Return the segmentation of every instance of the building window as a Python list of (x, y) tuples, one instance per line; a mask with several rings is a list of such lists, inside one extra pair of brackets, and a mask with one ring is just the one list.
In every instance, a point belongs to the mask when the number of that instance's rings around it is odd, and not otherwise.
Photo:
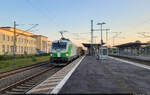
[(15, 52), (17, 52), (18, 48), (17, 50), (18, 47), (16, 45), (16, 49)]
[(21, 51), (23, 54), (23, 47), (21, 47)]
[(9, 52), (9, 45), (7, 45), (7, 52)]
[(29, 47), (29, 52), (31, 52), (31, 47)]
[(11, 48), (11, 52), (13, 52), (13, 46), (9, 47)]
[(2, 51), (5, 52), (5, 45), (2, 46)]
[(31, 48), (31, 52), (33, 53), (33, 48)]
[(26, 47), (26, 51), (28, 52), (28, 47)]
[(9, 41), (9, 36), (7, 36), (7, 41)]
[(24, 52), (26, 52), (26, 47), (24, 47)]
[(18, 51), (20, 54), (20, 46), (18, 46)]
[(5, 33), (3, 36), (3, 40), (5, 40)]
[(11, 39), (13, 43), (14, 40), (14, 37), (12, 35)]

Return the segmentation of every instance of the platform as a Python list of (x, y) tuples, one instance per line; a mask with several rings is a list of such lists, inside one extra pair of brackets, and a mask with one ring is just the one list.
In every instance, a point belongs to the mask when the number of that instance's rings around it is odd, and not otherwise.
[(118, 55), (113, 55), (112, 53), (112, 56), (116, 56), (125, 57), (133, 59), (141, 60), (145, 61), (149, 61), (150, 63), (150, 56), (145, 56), (141, 55), (137, 56), (127, 55), (120, 55), (122, 54)]
[(142, 56), (125, 56), (128, 57), (136, 59), (145, 60), (150, 61), (150, 56), (144, 56), (140, 55)]
[[(59, 84), (52, 89), (54, 90), (49, 91), (49, 93), (58, 94), (79, 94), (77, 93), (86, 94), (98, 94), (96, 93), (105, 94), (113, 94), (117, 93), (126, 94), (131, 93), (146, 94), (150, 94), (150, 85), (149, 87), (150, 81), (150, 67), (148, 66), (138, 64), (131, 62), (126, 61), (118, 59), (118, 58), (109, 57), (108, 59), (104, 60), (96, 60), (96, 57), (90, 56), (86, 56), (80, 63), (74, 71), (71, 76), (67, 78), (69, 79), (64, 79), (64, 78), (58, 83)], [(48, 93), (45, 91), (46, 92), (41, 92), (44, 94)], [(47, 88), (50, 88), (48, 85)], [(68, 75), (67, 73), (65, 77)], [(33, 91), (28, 91), (31, 92)]]

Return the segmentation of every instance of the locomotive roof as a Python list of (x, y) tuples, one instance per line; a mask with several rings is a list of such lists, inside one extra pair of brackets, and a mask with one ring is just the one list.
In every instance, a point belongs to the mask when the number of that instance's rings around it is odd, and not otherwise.
[(61, 38), (59, 39), (61, 40), (55, 40), (52, 42), (57, 43), (58, 41), (67, 42), (72, 42), (68, 39), (63, 37)]
[[(62, 42), (72, 42), (69, 40), (61, 40), (61, 43)], [(60, 41), (60, 40), (54, 40), (53, 43), (58, 43), (56, 42)]]

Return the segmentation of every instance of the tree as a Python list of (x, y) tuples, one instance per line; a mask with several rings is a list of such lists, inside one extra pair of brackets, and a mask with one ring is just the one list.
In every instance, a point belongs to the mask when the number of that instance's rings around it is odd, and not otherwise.
[(141, 43), (141, 41), (140, 40), (136, 40), (135, 43)]
[(150, 41), (147, 41), (148, 45), (145, 46), (149, 46), (150, 48)]
[(147, 43), (150, 43), (150, 41), (147, 41)]

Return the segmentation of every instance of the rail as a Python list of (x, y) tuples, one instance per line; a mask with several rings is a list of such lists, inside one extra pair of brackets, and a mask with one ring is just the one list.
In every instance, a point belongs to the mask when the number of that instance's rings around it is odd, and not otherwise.
[(3, 72), (0, 72), (0, 79), (5, 77), (9, 77), (8, 76), (16, 74), (24, 71), (29, 70), (34, 68), (39, 67), (48, 63), (48, 61), (43, 61), (45, 62), (42, 62), (35, 64), (30, 65), (22, 67), (16, 69)]
[[(0, 92), (1, 94), (8, 93), (8, 94), (13, 94), (13, 93), (11, 93), (11, 90), (12, 90), (12, 92), (13, 92), (13, 89), (15, 89), (16, 88), (17, 89), (18, 86), (21, 86), (23, 88), (24, 86), (23, 85), (28, 85), (28, 89), (33, 86), (34, 84), (31, 83), (34, 81), (33, 79), (36, 79), (36, 77), (40, 76), (41, 75), (51, 70), (55, 69), (55, 67), (53, 66), (52, 67), (31, 76), (30, 76), (22, 80), (18, 81), (18, 82), (8, 86), (2, 89), (0, 89)], [(17, 91), (14, 91), (17, 92)], [(22, 91), (22, 92), (24, 92)], [(31, 81), (31, 82), (30, 82)], [(18, 90), (19, 91), (19, 90)]]

